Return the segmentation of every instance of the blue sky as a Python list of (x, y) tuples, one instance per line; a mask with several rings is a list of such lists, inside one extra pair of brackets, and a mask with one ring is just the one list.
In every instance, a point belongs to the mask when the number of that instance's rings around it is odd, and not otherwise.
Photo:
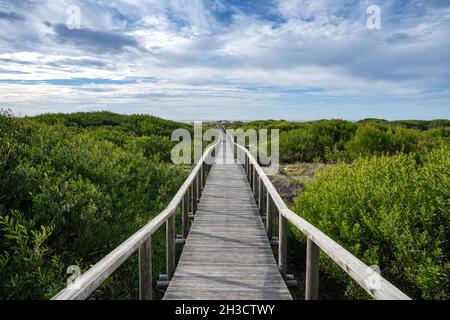
[[(450, 118), (450, 0), (321, 0), (125, 0), (121, 1), (93, 0), (0, 0), (0, 107), (12, 109), (16, 115), (30, 115), (47, 112), (67, 112), (107, 110), (123, 113), (146, 113), (177, 120), (254, 119), (274, 119), (305, 120), (327, 118), (359, 119), (369, 117), (392, 119), (419, 119)], [(368, 30), (366, 22), (369, 16), (366, 9), (371, 5), (378, 5), (381, 11), (381, 30)], [(68, 29), (69, 7), (74, 5), (81, 9), (80, 29)]]

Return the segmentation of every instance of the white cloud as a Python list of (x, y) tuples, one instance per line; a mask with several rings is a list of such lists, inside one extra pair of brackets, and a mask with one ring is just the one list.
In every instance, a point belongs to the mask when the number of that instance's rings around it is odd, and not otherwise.
[[(119, 105), (142, 109), (147, 105), (189, 107), (193, 110), (194, 105), (250, 105), (255, 104), (274, 105), (297, 99), (298, 103), (318, 101), (323, 98), (358, 99), (368, 104), (373, 99), (422, 99), (426, 97), (433, 101), (445, 101), (448, 97), (450, 58), (450, 40), (447, 35), (450, 25), (450, 7), (417, 1), (412, 5), (421, 8), (420, 12), (411, 13), (411, 8), (406, 8), (399, 18), (398, 2), (383, 1), (383, 30), (374, 32), (367, 30), (365, 24), (367, 1), (327, 0), (323, 1), (301, 0), (276, 0), (272, 13), (278, 19), (269, 19), (222, 0), (213, 2), (172, 0), (168, 1), (156, 0), (147, 1), (127, 0), (113, 2), (101, 1), (61, 1), (28, 1), (11, 3), (8, 9), (24, 17), (24, 21), (0, 20), (0, 26), (4, 31), (0, 37), (0, 87), (3, 105), (20, 106), (35, 103), (41, 106), (52, 105), (55, 111), (77, 105)], [(83, 33), (92, 37), (89, 41), (65, 39), (54, 27), (67, 20), (67, 6), (76, 3), (81, 7)], [(64, 85), (24, 83), (18, 81), (36, 81), (77, 78), (117, 80), (142, 78), (141, 82)], [(117, 46), (108, 53), (109, 42), (96, 43), (95, 39), (104, 35), (138, 45), (134, 46)], [(230, 15), (222, 21), (224, 13)], [(298, 93), (285, 93), (294, 90)]]

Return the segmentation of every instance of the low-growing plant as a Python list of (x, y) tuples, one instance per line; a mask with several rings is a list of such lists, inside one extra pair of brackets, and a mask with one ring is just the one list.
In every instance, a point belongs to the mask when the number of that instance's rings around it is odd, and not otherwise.
[(410, 153), (418, 150), (419, 134), (417, 131), (406, 129), (399, 127), (395, 128), (378, 126), (371, 124), (365, 124), (358, 127), (356, 133), (345, 146), (345, 150), (349, 159), (356, 159), (360, 156), (366, 156), (378, 154), (394, 154), (398, 152)]
[(297, 162), (328, 162), (327, 158), (331, 150), (337, 152), (343, 150), (346, 143), (353, 135), (357, 128), (353, 123), (341, 120), (324, 120), (322, 121), (314, 122), (307, 125), (303, 128), (283, 132), (280, 136), (280, 151), (281, 161), (290, 163)]
[[(175, 122), (142, 116), (124, 116), (107, 113), (64, 115), (47, 115), (36, 118), (15, 118), (7, 113), (0, 115), (0, 216), (3, 228), (0, 232), (0, 271), (2, 283), (0, 299), (38, 299), (49, 298), (65, 285), (66, 267), (77, 264), (84, 271), (101, 259), (124, 240), (135, 232), (166, 206), (187, 176), (186, 171), (171, 164), (168, 160), (169, 136), (158, 136), (140, 137), (136, 134), (141, 130), (143, 135), (152, 130), (151, 121), (155, 121), (154, 129), (163, 131), (177, 126)], [(126, 273), (130, 268), (126, 266), (118, 274), (117, 280), (104, 283), (102, 298), (132, 298), (130, 288), (136, 288), (136, 273)], [(162, 265), (155, 263), (155, 270), (162, 270)]]
[(0, 253), (0, 280), (2, 284), (0, 288), (0, 296), (4, 299), (20, 297), (24, 299), (43, 298), (51, 298), (54, 293), (63, 288), (63, 265), (60, 260), (59, 256), (51, 252), (46, 244), (54, 229), (54, 225), (46, 226), (41, 226), (35, 229), (28, 228), (20, 222), (24, 219), (19, 211), (12, 211), (10, 215), (0, 216), (0, 232), (2, 236), (2, 248), (4, 251)]
[[(450, 236), (450, 151), (449, 145), (443, 145), (426, 153), (408, 154), (401, 153), (391, 156), (384, 155), (358, 159), (352, 165), (340, 164), (318, 175), (295, 201), (294, 210), (343, 246), (368, 265), (378, 265), (381, 269), (382, 275), (413, 298), (434, 299), (450, 299), (450, 248), (448, 240)], [(347, 295), (352, 298), (365, 297), (357, 285), (331, 261), (324, 259), (322, 266), (324, 271), (347, 286)], [(303, 239), (302, 235), (297, 233), (298, 239)]]

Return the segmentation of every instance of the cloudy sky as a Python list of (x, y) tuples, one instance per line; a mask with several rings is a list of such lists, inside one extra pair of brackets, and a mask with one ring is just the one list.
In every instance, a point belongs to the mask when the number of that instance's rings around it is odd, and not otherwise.
[[(146, 113), (177, 120), (238, 119), (278, 119), (301, 120), (327, 118), (359, 119), (369, 117), (393, 119), (417, 119), (450, 118), (450, 0), (225, 0), (125, 0), (119, 1), (97, 0), (0, 0), (0, 107), (12, 109), (16, 115), (29, 115), (47, 112), (68, 112), (98, 110), (109, 110), (122, 113)], [(380, 6), (381, 14), (381, 30), (369, 29), (367, 8), (372, 5)], [(77, 20), (77, 8), (81, 19)]]

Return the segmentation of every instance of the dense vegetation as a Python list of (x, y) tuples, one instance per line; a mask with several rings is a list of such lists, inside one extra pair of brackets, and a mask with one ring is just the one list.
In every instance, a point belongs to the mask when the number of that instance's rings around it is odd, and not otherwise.
[[(0, 299), (49, 298), (65, 286), (67, 266), (78, 265), (84, 272), (165, 207), (187, 175), (187, 170), (172, 165), (169, 160), (172, 146), (170, 135), (177, 127), (192, 130), (191, 126), (144, 115), (125, 116), (106, 112), (44, 115), (30, 118), (16, 118), (3, 111), (0, 118)], [(227, 124), (229, 128), (279, 129), (281, 162), (327, 163), (310, 183), (301, 183), (301, 195), (294, 194), (293, 209), (369, 265), (379, 265), (385, 277), (414, 298), (450, 299), (449, 235), (450, 231), (450, 120), (389, 122), (377, 119), (367, 119), (355, 123), (339, 120), (327, 120), (299, 123), (280, 121), (237, 122)], [(95, 294), (92, 298), (136, 298), (137, 288), (136, 256), (132, 256)], [(321, 266), (326, 277), (333, 280), (339, 288), (343, 287), (348, 298), (366, 297), (354, 282), (334, 264), (323, 257)], [(154, 280), (163, 269), (164, 249), (162, 233), (154, 236)], [(299, 245), (304, 244), (304, 237), (294, 230)]]
[[(0, 116), (0, 239), (0, 299), (10, 299), (49, 298), (65, 286), (67, 276), (66, 269), (69, 265), (78, 265), (84, 270), (98, 261), (165, 207), (187, 175), (186, 171), (169, 163), (172, 144), (170, 137), (173, 130), (181, 127), (191, 130), (190, 126), (153, 117), (137, 115), (126, 116), (103, 112), (99, 113), (58, 114), (19, 119), (3, 112)], [(105, 298), (130, 298), (137, 287), (136, 272), (128, 272), (126, 265), (116, 278), (105, 284), (99, 294)], [(156, 260), (156, 269), (162, 254)]]
[[(391, 122), (375, 119), (367, 119), (355, 123), (339, 120), (329, 120), (301, 123), (288, 123), (284, 121), (261, 121), (249, 123), (232, 123), (229, 127), (252, 128), (271, 128), (280, 130), (280, 161), (292, 164), (296, 162), (317, 162), (334, 164), (319, 172), (311, 183), (298, 183), (293, 210), (325, 232), (368, 265), (378, 265), (385, 277), (413, 298), (434, 299), (450, 299), (450, 287), (450, 120), (421, 121), (399, 121)], [(367, 297), (353, 280), (323, 255), (321, 266), (325, 275), (335, 280), (336, 288), (343, 288), (348, 298), (363, 298)], [(300, 243), (305, 243), (304, 236), (293, 228), (293, 232)]]
[[(358, 159), (351, 166), (340, 164), (317, 176), (295, 200), (294, 210), (315, 225), (369, 265), (378, 265), (385, 277), (413, 297), (431, 299), (448, 299), (450, 295), (450, 255), (448, 239), (450, 239), (450, 148), (443, 146), (424, 154), (416, 155), (400, 153), (393, 156), (379, 156)], [(335, 264), (327, 261), (322, 267), (338, 279), (347, 283), (347, 295), (354, 297), (360, 294), (356, 284), (348, 280), (348, 276), (342, 273)], [(298, 233), (299, 240), (304, 237)]]
[(312, 122), (258, 121), (244, 123), (240, 122), (229, 123), (228, 128), (240, 128), (246, 130), (252, 128), (257, 129), (280, 129), (280, 161), (289, 163), (300, 162), (312, 162), (335, 163), (341, 161), (350, 162), (362, 156), (368, 156), (378, 154), (394, 154), (399, 151), (407, 153), (415, 151), (421, 148), (427, 148), (446, 140), (450, 135), (450, 120), (418, 121), (401, 121), (391, 122), (375, 119), (367, 119), (355, 123), (341, 120), (324, 120)]

